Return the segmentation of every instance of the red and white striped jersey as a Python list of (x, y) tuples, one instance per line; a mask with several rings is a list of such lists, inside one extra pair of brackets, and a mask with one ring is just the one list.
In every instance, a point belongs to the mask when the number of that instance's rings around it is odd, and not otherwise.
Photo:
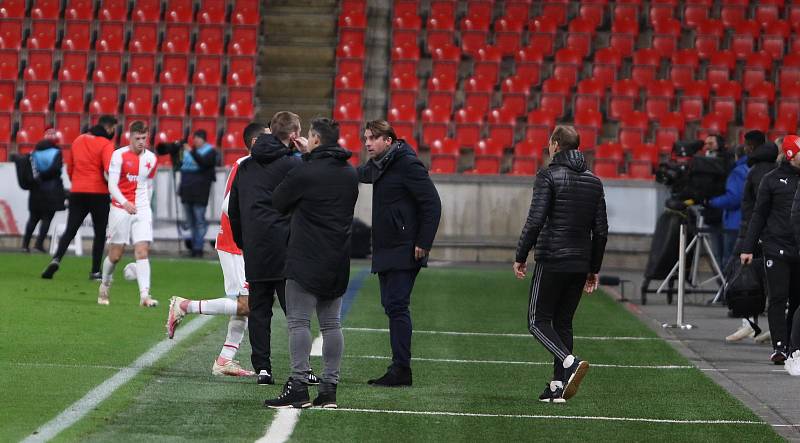
[(109, 170), (109, 191), (112, 197), (112, 204), (121, 209), (126, 201), (135, 205), (137, 209), (142, 208), (150, 208), (151, 181), (155, 175), (157, 167), (157, 160), (154, 153), (146, 149), (137, 155), (128, 146), (117, 149), (112, 155)]
[(232, 236), (231, 227), (228, 215), (228, 204), (232, 185), (240, 163), (250, 156), (246, 156), (238, 159), (233, 165), (226, 182), (225, 193), (224, 193), (220, 223), (220, 229), (216, 240), (215, 249), (232, 254), (241, 255), (242, 251), (237, 246)]

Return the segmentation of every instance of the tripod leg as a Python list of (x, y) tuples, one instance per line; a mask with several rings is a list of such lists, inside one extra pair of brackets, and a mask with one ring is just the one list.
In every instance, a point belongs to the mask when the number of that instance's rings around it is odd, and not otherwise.
[(642, 306), (647, 304), (647, 292), (649, 287), (650, 281), (650, 279), (645, 279), (642, 284), (641, 289), (640, 296)]

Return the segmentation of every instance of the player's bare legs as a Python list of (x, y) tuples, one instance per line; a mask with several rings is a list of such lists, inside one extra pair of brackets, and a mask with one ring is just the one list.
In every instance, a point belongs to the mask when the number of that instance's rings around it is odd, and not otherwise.
[(136, 260), (136, 279), (138, 284), (140, 295), (140, 305), (146, 307), (154, 307), (158, 305), (158, 301), (153, 299), (150, 294), (151, 272), (149, 257), (150, 241), (142, 241), (134, 244), (134, 253)]
[(102, 264), (102, 278), (98, 293), (98, 298), (97, 303), (101, 305), (108, 305), (109, 303), (110, 288), (113, 281), (113, 273), (117, 264), (121, 258), (124, 252), (124, 244), (108, 244), (108, 254), (105, 258)]

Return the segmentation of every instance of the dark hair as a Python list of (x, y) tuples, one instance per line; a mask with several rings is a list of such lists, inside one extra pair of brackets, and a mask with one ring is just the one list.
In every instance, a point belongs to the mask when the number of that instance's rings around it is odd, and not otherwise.
[(758, 147), (764, 145), (766, 142), (766, 137), (763, 131), (757, 130), (752, 130), (747, 132), (744, 136), (745, 141), (749, 143), (752, 147)]
[(396, 134), (393, 128), (387, 121), (383, 120), (373, 120), (367, 122), (365, 126), (365, 130), (370, 130), (374, 137), (388, 137), (392, 139), (392, 142), (396, 142), (398, 139)]
[(258, 137), (259, 135), (263, 133), (266, 128), (264, 124), (256, 122), (252, 122), (246, 126), (243, 132), (243, 140), (245, 145), (248, 149), (252, 148), (252, 143), (253, 139)]
[(102, 126), (116, 126), (118, 122), (116, 118), (110, 115), (101, 115), (98, 120), (98, 124)]
[(574, 127), (565, 125), (558, 125), (554, 130), (550, 138), (550, 141), (555, 142), (561, 150), (573, 150), (578, 149), (580, 142), (580, 137)]
[(716, 139), (718, 147), (718, 151), (723, 153), (726, 149), (726, 145), (725, 138), (718, 134), (711, 135)]
[(198, 137), (204, 140), (205, 141), (209, 140), (208, 139), (207, 131), (204, 129), (199, 129), (195, 131), (193, 135), (194, 137)]
[(321, 145), (326, 146), (333, 146), (338, 144), (339, 134), (339, 124), (335, 120), (327, 118), (318, 117), (311, 121), (311, 130), (319, 135)]
[(273, 135), (274, 135), (280, 140), (287, 139), (291, 133), (300, 131), (300, 119), (297, 114), (287, 111), (278, 111), (272, 118), (270, 122), (270, 129)]
[(129, 131), (132, 135), (132, 133), (146, 134), (148, 133), (148, 129), (147, 125), (144, 121), (138, 120), (132, 122), (129, 126)]

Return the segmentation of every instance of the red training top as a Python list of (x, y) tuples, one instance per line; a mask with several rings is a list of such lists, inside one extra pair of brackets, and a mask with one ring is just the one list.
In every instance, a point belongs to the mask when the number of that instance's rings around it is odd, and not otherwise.
[(71, 144), (72, 160), (68, 165), (67, 171), (72, 183), (71, 193), (109, 194), (107, 182), (104, 173), (108, 172), (111, 159), (114, 149), (113, 143), (105, 138), (86, 133), (79, 136)]

